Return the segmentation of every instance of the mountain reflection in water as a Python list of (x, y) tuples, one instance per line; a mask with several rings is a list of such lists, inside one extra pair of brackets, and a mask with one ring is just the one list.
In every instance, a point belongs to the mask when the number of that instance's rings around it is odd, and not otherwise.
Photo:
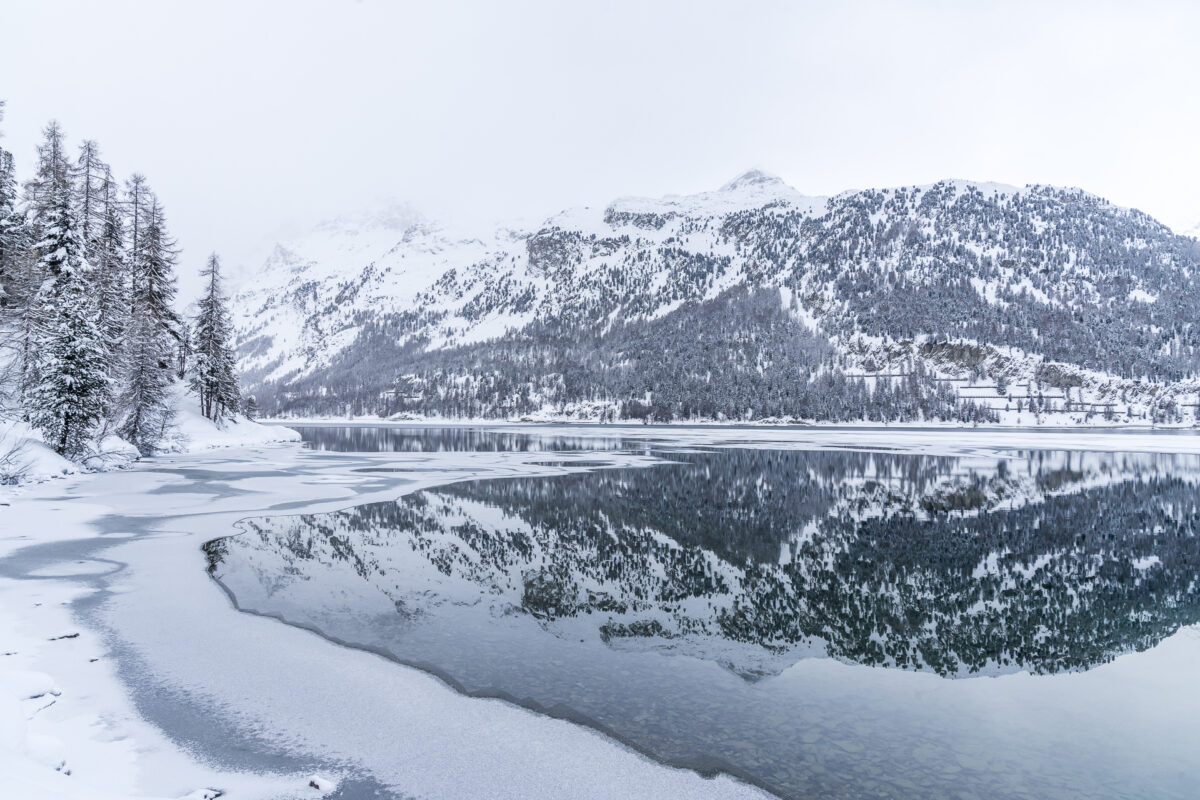
[[(788, 717), (786, 692), (769, 680), (806, 658), (829, 657), (842, 662), (962, 678), (1026, 671), (1044, 676), (1087, 670), (1126, 652), (1145, 650), (1200, 618), (1200, 503), (1196, 489), (1200, 463), (1195, 457), (1034, 451), (994, 460), (850, 452), (731, 449), (677, 455), (661, 466), (460, 483), (334, 513), (258, 519), (242, 522), (243, 533), (207, 545), (211, 570), (243, 608), (311, 627), (336, 640), (374, 649), (440, 673), (465, 691), (505, 696), (594, 725), (664, 760), (703, 769), (723, 768), (785, 796), (834, 791), (840, 796), (874, 796), (848, 773), (832, 786), (796, 755), (809, 744), (802, 717)], [(997, 785), (980, 775), (980, 789), (998, 791)]]

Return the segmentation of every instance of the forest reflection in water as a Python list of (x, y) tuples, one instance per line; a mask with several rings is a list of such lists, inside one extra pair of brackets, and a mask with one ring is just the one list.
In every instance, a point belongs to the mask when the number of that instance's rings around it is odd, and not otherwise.
[(422, 453), (447, 452), (549, 452), (600, 450), (615, 450), (623, 448), (644, 448), (644, 442), (619, 436), (579, 435), (540, 432), (536, 429), (520, 431), (511, 431), (472, 426), (426, 427), (351, 425), (294, 426), (300, 431), (307, 446), (317, 451)]
[[(961, 720), (883, 721), (836, 700), (799, 693), (793, 669), (803, 663), (831, 662), (959, 681), (967, 698), (995, 694), (994, 676), (1020, 672), (1063, 683), (1124, 653), (1147, 650), (1200, 618), (1199, 459), (1191, 456), (1030, 451), (989, 458), (797, 450), (719, 449), (670, 455), (673, 462), (652, 467), (462, 482), (336, 513), (246, 520), (241, 534), (209, 544), (210, 567), (241, 608), (274, 616), (435, 671), (466, 692), (500, 696), (593, 725), (669, 763), (731, 772), (787, 797), (909, 797), (955, 787), (984, 796), (1075, 796), (1085, 766), (1045, 755), (1013, 735), (1030, 710), (948, 745)], [(459, 431), (447, 446), (465, 449), (578, 450), (577, 443), (463, 438)], [(1133, 778), (1126, 785), (1107, 779), (1099, 796), (1138, 796)], [(880, 715), (914, 685), (891, 681)], [(418, 452), (447, 445), (445, 438), (393, 448)], [(946, 766), (950, 752), (974, 741), (977, 751)], [(1168, 778), (1143, 775), (1166, 794), (1172, 796)], [(951, 747), (923, 758), (916, 747)], [(612, 449), (628, 443), (612, 440), (595, 449)]]

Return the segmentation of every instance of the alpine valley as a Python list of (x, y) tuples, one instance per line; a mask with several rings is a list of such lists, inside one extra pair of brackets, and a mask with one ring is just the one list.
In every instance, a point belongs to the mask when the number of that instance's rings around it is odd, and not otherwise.
[(1140, 211), (1122, 208), (1081, 190), (957, 181), (818, 197), (804, 196), (774, 177), (752, 170), (716, 191), (657, 199), (619, 199), (606, 207), (567, 210), (526, 231), (502, 228), (478, 238), (462, 238), (408, 212), (332, 222), (276, 249), (233, 301), (243, 381), (266, 415), (685, 421), (951, 422), (1023, 424), (1195, 424), (1200, 406), (1200, 240), (1180, 235)]

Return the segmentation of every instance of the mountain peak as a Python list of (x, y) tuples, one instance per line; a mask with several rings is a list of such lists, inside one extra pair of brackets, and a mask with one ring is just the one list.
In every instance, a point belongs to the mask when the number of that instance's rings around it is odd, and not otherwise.
[(417, 226), (430, 224), (426, 217), (406, 202), (388, 201), (382, 204), (365, 209), (345, 213), (322, 221), (315, 226), (315, 231), (326, 232), (343, 232), (352, 233), (372, 230), (406, 232)]
[(722, 186), (721, 191), (734, 191), (750, 187), (759, 188), (789, 188), (786, 183), (776, 176), (770, 174), (758, 169), (750, 169)]

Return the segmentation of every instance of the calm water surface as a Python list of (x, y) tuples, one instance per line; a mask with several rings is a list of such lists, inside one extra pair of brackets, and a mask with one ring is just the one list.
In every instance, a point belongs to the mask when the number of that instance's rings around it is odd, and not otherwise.
[[(598, 728), (660, 760), (709, 772), (724, 770), (787, 798), (1195, 797), (1200, 776), (1199, 690), (1179, 692), (1180, 675), (1200, 675), (1200, 586), (1200, 459), (1191, 456), (1033, 451), (953, 457), (854, 452), (756, 449), (683, 450), (644, 441), (458, 429), (380, 429), (303, 428), (313, 448), (397, 452), (546, 452), (537, 464), (576, 466), (572, 474), (463, 482), (333, 513), (247, 520), (241, 533), (209, 544), (211, 571), (244, 610), (268, 614), (437, 673), (462, 691), (501, 698)], [(624, 452), (661, 451), (662, 463), (643, 468), (615, 467)]]

